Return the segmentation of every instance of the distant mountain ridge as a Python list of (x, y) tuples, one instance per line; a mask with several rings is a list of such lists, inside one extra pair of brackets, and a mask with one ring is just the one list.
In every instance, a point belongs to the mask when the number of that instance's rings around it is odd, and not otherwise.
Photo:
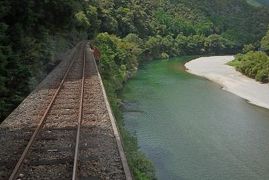
[(257, 0), (258, 2), (269, 5), (269, 0)]
[(248, 3), (254, 6), (260, 7), (261, 6), (265, 6), (263, 5), (269, 6), (269, 0), (247, 0)]

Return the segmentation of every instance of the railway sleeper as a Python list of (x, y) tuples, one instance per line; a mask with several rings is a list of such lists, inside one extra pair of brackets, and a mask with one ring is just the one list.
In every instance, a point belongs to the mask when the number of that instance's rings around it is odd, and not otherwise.
[(38, 159), (30, 160), (29, 163), (28, 167), (29, 166), (38, 166), (51, 165), (66, 164), (72, 164), (73, 162), (73, 158), (71, 157), (64, 157), (66, 158), (56, 159)]
[[(48, 123), (44, 126), (47, 127), (53, 128), (47, 125), (48, 124), (52, 122), (54, 122), (56, 124), (58, 123), (56, 122), (61, 123), (63, 122), (60, 122), (60, 120), (63, 121), (68, 122), (68, 121), (72, 123), (76, 122), (77, 118), (77, 114), (73, 114), (72, 116), (68, 115), (60, 115), (62, 114), (55, 115), (51, 115), (49, 114), (46, 121)], [(71, 125), (68, 127), (74, 127), (74, 123), (73, 125)], [(62, 127), (65, 127), (69, 125), (67, 124), (64, 126)], [(55, 128), (57, 127), (56, 125)]]
[(53, 109), (71, 109), (78, 108), (77, 104), (54, 104)]
[(65, 97), (67, 98), (58, 98), (56, 99), (54, 104), (78, 104), (78, 99), (75, 97), (71, 98)]
[(72, 175), (72, 165), (70, 164), (58, 164), (54, 165), (41, 165), (25, 167), (23, 171), (19, 174), (19, 179), (24, 180), (24, 179), (31, 180), (35, 180), (39, 179), (46, 180), (52, 180), (67, 179), (71, 179)]
[(71, 109), (67, 108), (64, 108), (60, 109), (53, 109), (50, 111), (50, 115), (59, 115), (57, 114), (66, 115), (72, 115), (76, 113), (77, 113), (78, 109), (77, 111), (77, 108), (73, 108)]

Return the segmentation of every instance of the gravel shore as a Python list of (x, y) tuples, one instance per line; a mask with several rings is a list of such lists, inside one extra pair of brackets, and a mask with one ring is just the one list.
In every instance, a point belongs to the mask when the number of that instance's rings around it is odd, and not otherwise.
[(185, 66), (188, 70), (187, 71), (193, 74), (204, 77), (221, 85), (223, 89), (239, 96), (246, 100), (250, 103), (262, 107), (269, 109), (269, 84), (263, 84), (245, 76), (240, 73), (241, 72), (236, 71), (234, 67), (227, 65), (228, 62), (233, 60), (235, 56), (213, 56), (211, 57), (203, 57), (195, 59), (185, 64)]

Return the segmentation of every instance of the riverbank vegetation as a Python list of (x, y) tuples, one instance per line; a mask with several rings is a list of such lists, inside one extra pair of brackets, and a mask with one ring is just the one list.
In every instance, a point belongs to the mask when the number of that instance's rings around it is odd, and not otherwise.
[(102, 53), (101, 63), (99, 66), (99, 70), (102, 76), (103, 81), (109, 100), (112, 109), (115, 117), (117, 119), (117, 123), (121, 136), (123, 140), (125, 150), (127, 155), (128, 163), (135, 178), (136, 179), (155, 179), (154, 169), (152, 164), (140, 151), (137, 142), (136, 138), (129, 133), (124, 127), (124, 124), (120, 107), (121, 101), (118, 96), (117, 92), (122, 88), (124, 82), (129, 78), (134, 75), (137, 69), (138, 65), (138, 58), (140, 53), (141, 55), (141, 50), (138, 45), (140, 40), (137, 35), (131, 34), (122, 39), (117, 37), (114, 35), (110, 35), (107, 33), (100, 33), (96, 38), (95, 43)]
[(263, 83), (268, 83), (269, 81), (269, 33), (269, 29), (267, 33), (264, 37), (263, 37), (260, 44), (261, 44), (259, 48), (262, 51), (255, 51), (255, 47), (252, 45), (247, 45), (243, 50), (243, 54), (237, 54), (235, 58), (235, 60), (231, 61), (229, 64), (235, 67), (236, 69), (237, 70), (251, 78), (253, 78)]
[(269, 23), (269, 8), (261, 6), (257, 7), (248, 4), (246, 0), (206, 0), (202, 1), (196, 0), (163, 0), (159, 1), (151, 0), (110, 0), (90, 0), (86, 1), (70, 0), (44, 0), (40, 1), (30, 0), (15, 1), (3, 0), (0, 4), (0, 117), (2, 121), (22, 100), (35, 86), (62, 58), (63, 53), (82, 39), (95, 39), (96, 44), (102, 52), (100, 70), (112, 107), (117, 118), (119, 127), (123, 137), (128, 160), (135, 178), (140, 179), (150, 179), (154, 177), (152, 167), (139, 151), (135, 140), (124, 130), (122, 121), (119, 112), (120, 101), (117, 94), (127, 80), (134, 75), (141, 61), (157, 58), (166, 58), (185, 55), (207, 55), (232, 54), (241, 50), (244, 44), (258, 44), (260, 39), (264, 34)]
[(237, 70), (246, 75), (249, 77), (256, 79), (258, 81), (265, 83), (267, 83), (269, 79), (269, 57), (263, 52), (257, 52), (251, 51), (245, 54), (238, 54), (235, 59), (235, 60), (230, 63), (230, 65), (232, 65), (236, 67), (236, 71)]

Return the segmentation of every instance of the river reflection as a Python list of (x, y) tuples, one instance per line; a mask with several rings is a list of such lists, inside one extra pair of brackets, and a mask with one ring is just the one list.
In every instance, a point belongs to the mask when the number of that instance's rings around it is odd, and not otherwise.
[(228, 92), (222, 90), (218, 85), (205, 79), (190, 74), (184, 71), (184, 63), (189, 58), (183, 57), (167, 61), (155, 61), (143, 65), (138, 72), (136, 77), (128, 82), (123, 92), (124, 101), (128, 104), (124, 112), (124, 116), (126, 127), (137, 136), (138, 142), (141, 149), (153, 162), (155, 166), (157, 175), (159, 179), (220, 179), (226, 180), (237, 179), (269, 179), (269, 110), (257, 107), (248, 103), (244, 100)]

